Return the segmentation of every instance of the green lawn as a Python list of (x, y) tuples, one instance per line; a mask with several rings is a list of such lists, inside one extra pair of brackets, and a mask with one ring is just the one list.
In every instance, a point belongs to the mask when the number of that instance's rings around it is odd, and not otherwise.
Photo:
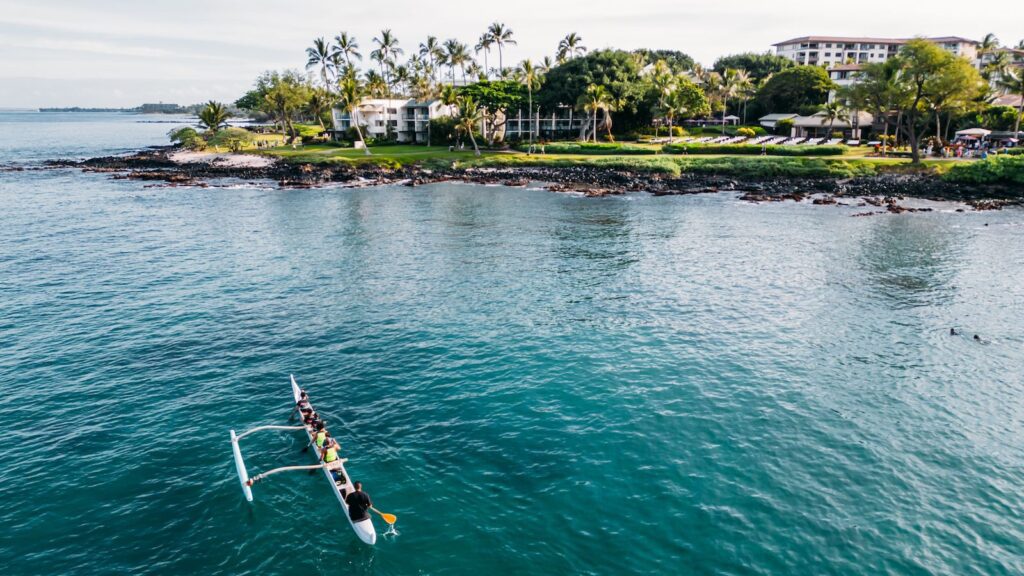
[[(397, 145), (370, 147), (371, 156), (367, 156), (363, 149), (345, 148), (324, 144), (311, 144), (294, 149), (288, 146), (281, 146), (261, 151), (257, 153), (281, 157), (293, 162), (312, 163), (378, 163), (388, 165), (398, 164), (402, 165), (420, 163), (445, 163), (474, 158), (474, 153), (471, 147), (461, 151), (449, 151), (448, 147), (432, 146)], [(486, 156), (505, 153), (481, 151)]]
[(957, 160), (928, 160), (920, 167), (911, 167), (908, 159), (868, 157), (873, 150), (866, 147), (851, 148), (844, 156), (815, 157), (740, 156), (723, 154), (693, 155), (688, 156), (659, 154), (655, 155), (579, 154), (529, 154), (513, 151), (485, 151), (477, 158), (471, 148), (452, 152), (445, 146), (398, 145), (371, 147), (372, 156), (366, 156), (364, 151), (325, 144), (310, 144), (295, 149), (285, 146), (249, 152), (280, 157), (292, 162), (311, 163), (371, 164), (394, 168), (412, 164), (441, 167), (556, 167), (587, 166), (673, 175), (689, 172), (745, 176), (847, 177), (887, 172), (929, 170), (944, 174)]

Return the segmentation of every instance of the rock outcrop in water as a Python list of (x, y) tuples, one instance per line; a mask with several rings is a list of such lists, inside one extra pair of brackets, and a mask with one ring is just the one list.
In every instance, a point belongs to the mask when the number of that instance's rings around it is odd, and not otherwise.
[(181, 163), (172, 159), (170, 148), (154, 148), (129, 155), (103, 157), (80, 161), (55, 161), (48, 163), (55, 167), (75, 167), (86, 171), (111, 173), (114, 177), (160, 182), (169, 186), (205, 186), (212, 180), (229, 178), (251, 181), (273, 181), (282, 187), (300, 188), (336, 184), (355, 186), (394, 184), (416, 186), (445, 181), (460, 181), (490, 185), (525, 186), (532, 182), (541, 183), (550, 191), (577, 193), (591, 198), (634, 192), (647, 192), (657, 196), (713, 193), (725, 191), (742, 192), (740, 199), (751, 202), (811, 201), (820, 205), (872, 205), (886, 208), (881, 213), (900, 213), (928, 210), (898, 205), (896, 199), (909, 198), (965, 202), (976, 210), (997, 210), (1007, 205), (1022, 203), (1024, 190), (1006, 186), (977, 186), (951, 183), (929, 174), (887, 174), (849, 179), (736, 176), (686, 173), (676, 177), (591, 166), (547, 167), (425, 168), (414, 166), (391, 168), (374, 165), (325, 164), (304, 164), (278, 161), (259, 166), (212, 162)]

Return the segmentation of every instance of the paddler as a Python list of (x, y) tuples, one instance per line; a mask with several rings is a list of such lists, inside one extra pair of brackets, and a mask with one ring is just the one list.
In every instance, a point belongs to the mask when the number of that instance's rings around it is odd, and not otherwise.
[(373, 506), (370, 498), (368, 494), (362, 491), (362, 485), (359, 480), (354, 483), (354, 491), (345, 496), (345, 501), (348, 507), (350, 518), (352, 522), (357, 522), (369, 518), (368, 510)]

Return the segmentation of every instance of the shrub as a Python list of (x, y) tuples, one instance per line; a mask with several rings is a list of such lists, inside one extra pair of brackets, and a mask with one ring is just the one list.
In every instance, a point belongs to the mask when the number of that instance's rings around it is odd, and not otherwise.
[(1024, 156), (1024, 148), (1017, 147), (1019, 148), (1011, 148), (1004, 151), (1005, 154), (1013, 156)]
[(784, 118), (776, 122), (775, 131), (775, 135), (789, 135), (794, 125), (793, 119)]
[(447, 146), (452, 145), (456, 142), (457, 134), (457, 128), (456, 130), (457, 120), (453, 117), (441, 117), (430, 120), (430, 144), (434, 146)]
[(194, 150), (202, 150), (206, 145), (205, 141), (194, 128), (188, 127), (181, 127), (183, 128), (173, 129), (168, 132), (168, 137), (171, 142), (187, 149)]
[(965, 163), (956, 163), (943, 177), (947, 180), (953, 182), (975, 184), (1019, 184), (1024, 185), (1024, 156), (1017, 156), (1002, 155), (991, 157), (985, 160)]
[(251, 144), (253, 140), (252, 133), (245, 129), (234, 127), (229, 127), (218, 131), (208, 139), (208, 144), (212, 146), (227, 146), (232, 152), (237, 152), (247, 145)]
[(757, 135), (756, 131), (751, 128), (746, 127), (742, 127), (736, 130), (736, 136), (743, 136), (748, 138), (752, 138)]
[(876, 171), (874, 164), (860, 162), (854, 163), (840, 160), (813, 158), (713, 158), (688, 157), (674, 159), (681, 165), (682, 172), (719, 174), (735, 176), (740, 178), (759, 179), (777, 177), (834, 178), (848, 178), (873, 175)]
[(837, 145), (831, 146), (784, 146), (774, 145), (762, 146), (751, 144), (693, 144), (682, 143), (678, 144), (670, 144), (663, 146), (663, 152), (670, 154), (683, 154), (698, 155), (717, 154), (740, 155), (759, 155), (763, 154), (773, 156), (839, 156), (845, 153), (846, 147)]

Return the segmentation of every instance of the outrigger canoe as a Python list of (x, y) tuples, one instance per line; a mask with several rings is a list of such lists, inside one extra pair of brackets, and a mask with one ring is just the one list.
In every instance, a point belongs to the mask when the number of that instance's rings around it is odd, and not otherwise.
[[(301, 466), (288, 466), (274, 469), (258, 475), (250, 479), (239, 446), (239, 440), (256, 431), (271, 429), (280, 430), (304, 430), (308, 441), (313, 444), (314, 430), (306, 425), (293, 426), (269, 425), (255, 428), (238, 435), (232, 429), (230, 433), (233, 455), (239, 480), (246, 500), (253, 502), (252, 483), (277, 472), (300, 470), (314, 470), (319, 469), (330, 486), (332, 492), (340, 505), (343, 515), (361, 541), (371, 545), (375, 544), (377, 536), (371, 517), (358, 521), (352, 521), (342, 491), (348, 494), (354, 491), (350, 477), (339, 459), (328, 465), (319, 462), (319, 454), (317, 450), (312, 451), (317, 461), (315, 465)], [(291, 383), (293, 401), (297, 405), (301, 396), (301, 391), (292, 374)], [(383, 514), (387, 522), (394, 522), (394, 516)], [(336, 481), (331, 471), (339, 475), (340, 479)]]
[[(329, 484), (343, 511), (345, 517), (358, 537), (364, 542), (371, 545), (375, 544), (377, 536), (371, 517), (355, 522), (351, 521), (349, 510), (342, 493), (349, 494), (355, 490), (351, 483), (351, 479), (344, 467), (343, 463), (339, 462), (335, 469), (340, 474), (341, 480), (335, 481), (328, 467), (322, 467), (322, 473)], [(301, 396), (301, 391), (293, 375), (291, 375), (291, 384), (294, 403), (298, 403)], [(314, 432), (312, 427), (304, 426), (309, 441), (313, 442)], [(315, 455), (319, 461), (319, 454)]]

